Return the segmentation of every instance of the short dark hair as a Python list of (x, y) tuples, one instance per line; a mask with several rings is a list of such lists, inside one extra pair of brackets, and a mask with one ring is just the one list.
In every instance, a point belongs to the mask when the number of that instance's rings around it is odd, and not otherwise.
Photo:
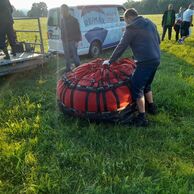
[(61, 11), (64, 12), (69, 12), (69, 8), (66, 4), (62, 4), (64, 5), (61, 5)]
[(127, 18), (131, 16), (135, 17), (138, 16), (138, 13), (136, 9), (132, 8), (128, 9), (127, 9), (124, 14), (124, 18)]

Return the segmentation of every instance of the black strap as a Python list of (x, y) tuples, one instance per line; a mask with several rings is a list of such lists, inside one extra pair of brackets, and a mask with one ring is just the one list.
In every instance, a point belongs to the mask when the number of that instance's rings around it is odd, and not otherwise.
[(96, 102), (97, 108), (97, 112), (100, 112), (100, 92), (98, 90), (96, 93)]
[(108, 111), (106, 97), (106, 92), (104, 91), (102, 91), (103, 102), (104, 106), (104, 111), (107, 112)]
[(88, 112), (88, 100), (90, 93), (90, 91), (87, 91), (86, 97), (85, 100), (85, 112)]
[(126, 81), (126, 86), (128, 89), (130, 93), (131, 90), (131, 82), (129, 81), (127, 83)]
[(117, 109), (120, 108), (120, 101), (117, 94), (115, 90), (113, 88), (112, 93), (113, 93), (116, 100), (117, 105)]
[(64, 99), (63, 98), (62, 99), (64, 91), (66, 87), (65, 87), (64, 83), (63, 86), (61, 87), (63, 87), (61, 92), (60, 95), (60, 100)]
[(62, 102), (65, 104), (64, 98), (67, 90), (67, 86), (64, 90), (62, 97)]
[[(87, 87), (85, 90), (87, 92), (85, 100), (85, 111), (88, 112), (88, 100), (90, 93), (91, 89), (90, 91)], [(91, 80), (91, 84), (90, 87), (91, 87), (95, 84), (95, 80)]]
[(67, 87), (65, 87), (65, 84), (60, 95), (60, 98), (64, 104), (64, 97), (66, 93), (67, 89)]
[(70, 99), (70, 104), (71, 108), (74, 108), (74, 99), (73, 101), (74, 93), (74, 89), (71, 90)]
[(72, 86), (74, 87), (70, 87), (71, 91), (70, 98), (70, 105), (73, 110), (74, 108), (74, 93), (76, 89), (76, 87), (77, 85)]

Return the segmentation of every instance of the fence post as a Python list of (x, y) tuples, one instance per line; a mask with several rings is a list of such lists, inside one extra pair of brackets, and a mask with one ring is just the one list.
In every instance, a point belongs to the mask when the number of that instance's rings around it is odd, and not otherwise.
[(42, 32), (41, 27), (40, 18), (38, 18), (39, 34), (40, 34), (40, 44), (41, 42), (40, 47), (41, 53), (44, 54), (44, 48), (43, 43)]

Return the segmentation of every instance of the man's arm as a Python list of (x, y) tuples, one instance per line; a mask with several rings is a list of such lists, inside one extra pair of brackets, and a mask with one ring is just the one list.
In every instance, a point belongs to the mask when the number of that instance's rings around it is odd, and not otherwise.
[(66, 42), (68, 37), (67, 36), (67, 32), (66, 27), (65, 20), (62, 18), (60, 22), (61, 36), (62, 41), (65, 41)]
[(127, 30), (125, 31), (123, 36), (120, 42), (117, 46), (113, 52), (112, 56), (111, 56), (109, 61), (110, 63), (115, 62), (120, 56), (121, 58), (121, 56), (130, 44), (133, 36), (131, 31), (130, 33), (129, 30), (125, 29)]
[(82, 40), (81, 30), (80, 29), (80, 25), (77, 19), (76, 20), (76, 26), (77, 40), (78, 42)]

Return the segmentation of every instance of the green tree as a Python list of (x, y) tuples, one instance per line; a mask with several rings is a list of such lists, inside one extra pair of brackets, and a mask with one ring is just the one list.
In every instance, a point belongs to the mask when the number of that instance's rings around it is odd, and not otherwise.
[(42, 2), (38, 3), (33, 3), (32, 6), (31, 10), (29, 11), (27, 15), (30, 17), (46, 17), (48, 13), (48, 11), (46, 3)]
[(174, 8), (174, 9), (177, 13), (180, 7), (182, 7), (187, 8), (190, 3), (194, 3), (194, 0), (145, 0), (137, 1), (129, 0), (123, 5), (127, 8), (129, 8), (133, 7), (138, 10), (139, 13), (142, 14), (150, 14), (163, 13), (167, 8), (169, 4), (173, 4)]
[(24, 12), (20, 10), (15, 10), (17, 9), (13, 6), (12, 5), (13, 9), (13, 14), (12, 12), (13, 17), (25, 17), (25, 16)]

